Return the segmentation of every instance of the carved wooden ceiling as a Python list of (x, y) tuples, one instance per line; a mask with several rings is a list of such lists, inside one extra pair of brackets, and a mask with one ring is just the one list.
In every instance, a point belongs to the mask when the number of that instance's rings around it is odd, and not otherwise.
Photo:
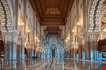
[[(53, 29), (53, 27), (56, 28), (57, 27), (60, 25), (64, 25), (65, 23), (65, 17), (66, 17), (69, 10), (70, 10), (74, 0), (30, 0), (31, 3), (33, 8), (34, 8), (35, 12), (36, 10), (39, 15), (41, 25), (46, 25), (48, 29)], [(50, 26), (54, 26), (52, 27)]]

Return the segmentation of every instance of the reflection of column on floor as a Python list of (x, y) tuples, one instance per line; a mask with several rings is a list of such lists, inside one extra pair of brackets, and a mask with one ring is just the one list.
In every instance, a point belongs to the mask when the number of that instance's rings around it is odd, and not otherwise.
[(74, 58), (74, 49), (71, 49), (71, 58)]
[(96, 42), (92, 41), (90, 45), (90, 60), (93, 61), (94, 61), (96, 56), (95, 57), (96, 48), (95, 50), (96, 44), (95, 46)]
[(26, 58), (31, 58), (31, 48), (27, 48), (28, 56), (27, 54), (28, 57)]
[(52, 58), (52, 53), (50, 48), (48, 48), (47, 55), (48, 63), (50, 63)]
[(94, 52), (93, 45), (93, 41), (90, 41), (90, 60), (93, 61), (94, 59)]
[(81, 44), (79, 45), (80, 51), (79, 55), (80, 55), (79, 59), (82, 59), (84, 57), (83, 54), (84, 50), (83, 49), (83, 45)]
[(95, 60), (96, 58), (96, 54), (97, 46), (97, 42), (94, 40), (92, 43), (92, 47), (91, 45), (92, 49), (91, 47), (92, 59), (90, 60)]
[(5, 59), (8, 60), (9, 64), (10, 62), (15, 68), (16, 66), (16, 52), (17, 54), (16, 50), (16, 46), (18, 35), (19, 34), (15, 31), (11, 32), (6, 32), (4, 33), (5, 37)]
[(90, 60), (93, 61), (95, 60), (96, 56), (95, 54), (97, 49), (97, 45), (98, 33), (92, 32), (89, 36), (91, 37), (89, 39), (90, 43), (89, 41), (90, 53)]
[(85, 60), (86, 56), (85, 54), (86, 50), (84, 45), (83, 44), (82, 53), (82, 60)]
[(23, 64), (24, 62), (25, 55), (24, 52), (24, 45), (23, 40), (21, 36), (18, 36), (17, 45), (17, 60), (19, 64)]
[(86, 41), (85, 45), (85, 49), (86, 53), (85, 51), (86, 55), (86, 60), (90, 60), (90, 48), (89, 44), (90, 46), (90, 41)]
[(35, 49), (33, 47), (32, 52), (32, 58), (36, 59), (35, 58), (36, 55), (35, 54)]
[(56, 64), (60, 64), (64, 62), (64, 49), (62, 48), (57, 48), (55, 51), (55, 56)]

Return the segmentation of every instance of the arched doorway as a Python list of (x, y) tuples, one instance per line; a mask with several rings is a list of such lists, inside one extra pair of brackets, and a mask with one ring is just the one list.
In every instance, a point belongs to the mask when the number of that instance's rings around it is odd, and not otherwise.
[(47, 64), (52, 63), (54, 64), (55, 61), (55, 64), (59, 64), (64, 62), (64, 46), (63, 41), (58, 35), (54, 35), (48, 34), (49, 35), (45, 36), (44, 43), (44, 48), (42, 48), (41, 54), (40, 58), (41, 57), (42, 64), (43, 62), (44, 64), (47, 63)]

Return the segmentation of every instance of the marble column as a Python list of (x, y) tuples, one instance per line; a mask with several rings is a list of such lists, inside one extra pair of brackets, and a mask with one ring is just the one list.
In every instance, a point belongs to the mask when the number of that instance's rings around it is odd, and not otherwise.
[(20, 64), (24, 63), (25, 54), (24, 53), (24, 42), (22, 36), (19, 36), (17, 42), (17, 60), (19, 61), (19, 65)]
[(14, 68), (16, 68), (16, 56), (17, 52), (16, 49), (17, 45), (18, 33), (17, 31), (13, 31), (11, 32), (4, 32), (5, 38), (4, 37), (5, 41), (5, 55), (6, 63), (7, 63), (13, 67)]
[(16, 60), (16, 49), (18, 36), (18, 32), (16, 31), (12, 31), (14, 32), (5, 32), (5, 49), (6, 47), (5, 54), (5, 59), (10, 60)]

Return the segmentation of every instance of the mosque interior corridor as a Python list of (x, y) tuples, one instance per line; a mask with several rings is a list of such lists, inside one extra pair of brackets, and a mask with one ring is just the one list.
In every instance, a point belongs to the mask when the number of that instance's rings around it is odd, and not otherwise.
[(106, 70), (106, 0), (0, 0), (0, 70)]

